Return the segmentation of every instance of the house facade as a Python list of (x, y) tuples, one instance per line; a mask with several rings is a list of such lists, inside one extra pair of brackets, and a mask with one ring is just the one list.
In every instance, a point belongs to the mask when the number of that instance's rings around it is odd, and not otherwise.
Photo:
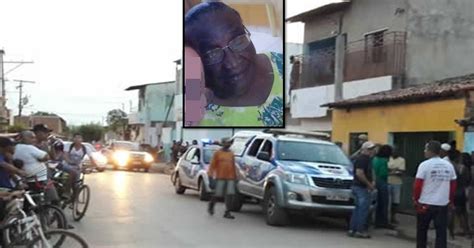
[(67, 125), (66, 121), (62, 118), (58, 116), (36, 116), (33, 115), (29, 116), (15, 116), (14, 119), (14, 124), (20, 124), (26, 127), (31, 128), (38, 124), (43, 124), (47, 125), (50, 129), (52, 129), (54, 134), (60, 135), (64, 135), (66, 131), (66, 127)]
[[(474, 61), (469, 60), (469, 55), (474, 53), (474, 38), (470, 26), (474, 19), (473, 9), (474, 3), (468, 0), (455, 1), (441, 0), (432, 5), (430, 0), (398, 0), (388, 1), (366, 0), (347, 0), (317, 8), (286, 19), (290, 22), (301, 22), (305, 23), (304, 47), (301, 55), (302, 69), (300, 88), (291, 91), (291, 118), (300, 120), (300, 126), (305, 129), (315, 129), (319, 131), (331, 131), (332, 111), (320, 106), (336, 100), (335, 78), (337, 65), (336, 54), (337, 48), (343, 54), (339, 68), (342, 72), (342, 99), (346, 99), (387, 90), (407, 87), (413, 85), (471, 73), (474, 65)], [(342, 46), (335, 47), (338, 36), (342, 37)]]

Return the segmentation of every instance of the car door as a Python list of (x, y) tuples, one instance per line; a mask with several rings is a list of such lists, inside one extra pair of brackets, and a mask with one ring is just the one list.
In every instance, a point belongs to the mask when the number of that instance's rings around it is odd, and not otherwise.
[(197, 148), (193, 147), (189, 149), (188, 150), (184, 155), (184, 158), (182, 159), (180, 164), (180, 168), (182, 172), (180, 175), (182, 184), (187, 185), (185, 186), (190, 186), (191, 182), (191, 178), (192, 165), (191, 161), (196, 151), (196, 149)]
[[(253, 180), (255, 183), (255, 188), (257, 192), (258, 195), (263, 198), (264, 191), (264, 187), (265, 179), (270, 172), (276, 168), (276, 165), (275, 165), (270, 161), (260, 159), (256, 156), (257, 162), (256, 161), (257, 166), (255, 167), (256, 171)], [(270, 139), (266, 139), (260, 147), (259, 151), (256, 153), (264, 152), (268, 153), (269, 157), (271, 158), (273, 154), (273, 144), (271, 140)]]
[(201, 169), (202, 167), (201, 161), (202, 153), (201, 155), (202, 150), (199, 148), (195, 148), (195, 151), (191, 158), (190, 163), (191, 168), (190, 171), (190, 177), (189, 175), (190, 181), (190, 185), (195, 188), (199, 187), (198, 186), (198, 180), (197, 175)]
[(244, 176), (244, 177), (239, 183), (239, 190), (240, 190), (253, 196), (258, 196), (259, 192), (258, 188), (256, 187), (258, 178), (258, 171), (259, 171), (258, 167), (260, 162), (256, 157), (257, 154), (260, 149), (260, 147), (263, 143), (264, 139), (262, 138), (257, 138), (253, 140), (245, 154), (241, 159), (240, 168)]

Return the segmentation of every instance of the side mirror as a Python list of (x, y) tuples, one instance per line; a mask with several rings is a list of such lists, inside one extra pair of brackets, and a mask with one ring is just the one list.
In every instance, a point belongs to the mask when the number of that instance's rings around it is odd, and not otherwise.
[(265, 161), (270, 161), (270, 154), (267, 152), (259, 152), (257, 155), (257, 159)]

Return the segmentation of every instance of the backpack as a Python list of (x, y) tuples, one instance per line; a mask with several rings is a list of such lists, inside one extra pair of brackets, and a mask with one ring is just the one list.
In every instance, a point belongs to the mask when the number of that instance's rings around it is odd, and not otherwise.
[[(86, 147), (82, 144), (81, 143), (83, 153), (82, 158), (83, 160), (85, 156), (86, 154), (87, 156), (87, 151)], [(74, 144), (71, 144), (69, 148), (68, 154), (69, 152), (69, 155), (74, 147)]]

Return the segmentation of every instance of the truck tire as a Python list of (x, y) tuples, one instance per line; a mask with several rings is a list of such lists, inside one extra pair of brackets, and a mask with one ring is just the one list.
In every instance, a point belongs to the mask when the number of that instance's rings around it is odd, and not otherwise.
[(202, 201), (209, 201), (211, 197), (210, 193), (206, 190), (205, 184), (203, 179), (201, 178), (199, 181), (199, 199)]
[(242, 195), (237, 192), (235, 193), (237, 194), (228, 197), (225, 201), (226, 206), (227, 210), (234, 212), (239, 212), (243, 206), (244, 198)]
[(175, 190), (176, 194), (184, 194), (186, 189), (183, 185), (182, 187), (181, 181), (179, 175), (180, 174), (177, 174), (175, 180), (174, 187), (175, 185)]
[(264, 213), (266, 221), (267, 224), (273, 226), (284, 226), (288, 224), (288, 214), (286, 210), (280, 206), (279, 207), (277, 199), (276, 188), (272, 186), (266, 190), (263, 203), (264, 205)]

